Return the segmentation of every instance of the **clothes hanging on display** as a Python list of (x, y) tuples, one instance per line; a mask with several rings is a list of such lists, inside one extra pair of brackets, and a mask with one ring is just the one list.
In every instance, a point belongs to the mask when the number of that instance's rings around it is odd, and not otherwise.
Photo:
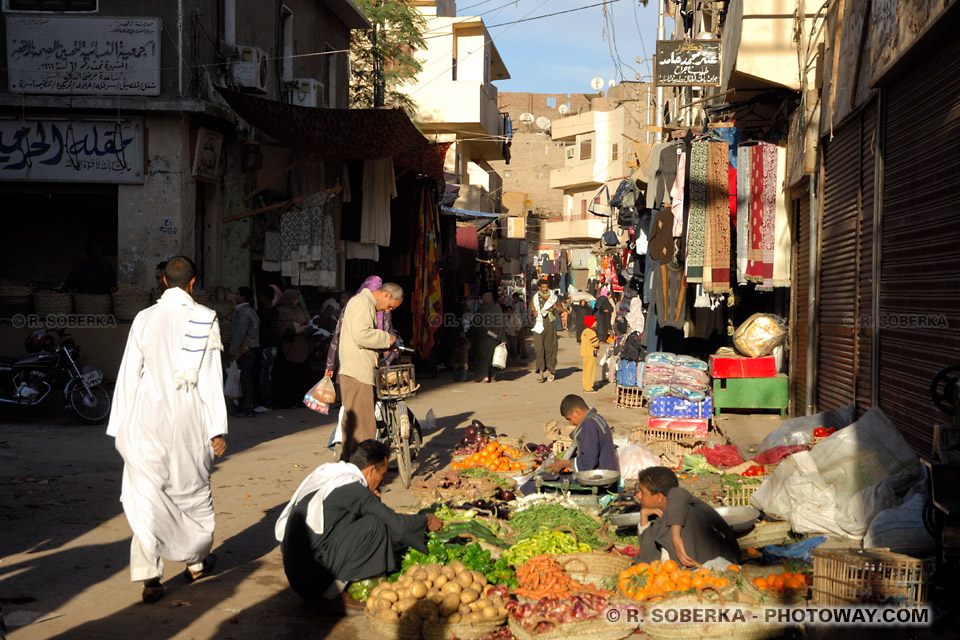
[(737, 152), (739, 169), (737, 173), (737, 256), (736, 260), (737, 280), (738, 284), (743, 285), (747, 284), (746, 274), (747, 268), (750, 232), (750, 208), (751, 180), (753, 173), (750, 166), (751, 147), (740, 146)]
[(670, 194), (672, 200), (671, 207), (673, 218), (673, 227), (672, 229), (673, 237), (677, 238), (682, 236), (684, 224), (683, 215), (686, 174), (685, 170), (686, 166), (686, 153), (681, 151), (678, 160), (675, 179)]
[(760, 143), (750, 148), (750, 229), (746, 278), (748, 282), (763, 283), (763, 252), (762, 248), (764, 215), (763, 206), (764, 182), (764, 145)]
[(689, 197), (689, 214), (687, 234), (686, 276), (689, 283), (703, 282), (703, 272), (707, 217), (707, 186), (709, 170), (709, 147), (710, 143), (704, 140), (698, 140), (691, 144), (690, 190)]
[(773, 287), (773, 270), (775, 239), (777, 187), (777, 179), (778, 149), (776, 145), (764, 143), (763, 160), (763, 218), (762, 227), (763, 237), (761, 246), (763, 263), (762, 267), (763, 287), (768, 289)]
[(291, 260), (296, 256), (298, 275), (294, 284), (309, 286), (318, 286), (331, 289), (336, 287), (337, 263), (333, 220), (328, 207), (331, 197), (326, 191), (308, 195), (302, 203), (303, 209), (303, 218), (305, 225), (299, 252), (291, 255)]
[(653, 279), (651, 290), (652, 306), (656, 306), (656, 313), (660, 327), (682, 328), (686, 317), (686, 299), (687, 285), (682, 268), (676, 262), (661, 266), (653, 271)]
[(384, 246), (390, 246), (391, 228), (390, 205), (391, 199), (397, 197), (397, 192), (393, 161), (392, 157), (365, 160), (363, 176), (363, 200), (362, 204), (360, 242), (374, 243)]
[(728, 145), (724, 142), (708, 142), (708, 166), (706, 220), (706, 230), (704, 248), (703, 282), (705, 290), (718, 293), (730, 291), (730, 251), (731, 245), (730, 222), (730, 202), (728, 180), (729, 172)]
[[(791, 287), (791, 264), (792, 232), (788, 207), (786, 200), (786, 195), (782, 190), (778, 190), (776, 200), (774, 261), (773, 268), (773, 287)], [(785, 184), (786, 174), (786, 153), (778, 153), (777, 166), (777, 185)]]
[(671, 143), (667, 142), (654, 145), (651, 151), (647, 181), (647, 188), (645, 196), (647, 209), (659, 209), (657, 189), (657, 174), (659, 167), (659, 159), (661, 150)]
[(360, 259), (371, 260), (375, 262), (379, 261), (379, 245), (372, 243), (363, 243), (346, 241), (343, 244), (346, 259)]

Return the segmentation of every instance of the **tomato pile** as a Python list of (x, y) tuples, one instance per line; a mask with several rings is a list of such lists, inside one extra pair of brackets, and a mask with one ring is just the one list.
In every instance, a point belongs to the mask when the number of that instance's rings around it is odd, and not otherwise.
[(461, 462), (455, 462), (450, 465), (452, 469), (460, 470), (481, 467), (493, 471), (521, 471), (527, 466), (518, 461), (522, 454), (518, 449), (510, 446), (504, 447), (499, 442), (493, 441), (488, 444), (478, 453), (469, 456)]
[(826, 427), (818, 427), (814, 429), (813, 434), (814, 437), (819, 437), (824, 438), (835, 433), (837, 429), (834, 427), (824, 428)]
[[(636, 600), (644, 600), (661, 597), (670, 593), (680, 593), (709, 586), (721, 589), (728, 586), (730, 582), (727, 578), (714, 576), (709, 569), (701, 569), (694, 571), (680, 568), (674, 560), (664, 562), (640, 563), (629, 568), (619, 574), (618, 586), (622, 592)], [(740, 571), (736, 565), (729, 565), (727, 571)]]
[(756, 464), (744, 470), (741, 475), (745, 477), (753, 477), (765, 475), (767, 473), (763, 465)]

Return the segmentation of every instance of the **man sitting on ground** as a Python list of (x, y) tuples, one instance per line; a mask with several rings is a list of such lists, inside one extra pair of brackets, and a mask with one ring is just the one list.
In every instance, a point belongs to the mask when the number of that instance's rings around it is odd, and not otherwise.
[(399, 515), (381, 502), (377, 490), (387, 470), (389, 451), (384, 444), (372, 439), (358, 443), (349, 460), (320, 465), (301, 484), (277, 521), (274, 534), (281, 545), (284, 570), (292, 588), (307, 602), (316, 602), (319, 598), (336, 599), (349, 581), (363, 580), (397, 570), (402, 553), (397, 552), (397, 546), (409, 546), (427, 554), (425, 532), (441, 530), (442, 522), (434, 515)]
[(569, 466), (572, 471), (587, 471), (600, 469), (619, 471), (619, 465), (611, 429), (605, 420), (594, 409), (589, 407), (581, 396), (570, 394), (562, 399), (560, 411), (569, 424), (575, 427), (571, 435), (572, 443), (563, 459), (555, 462), (551, 465), (551, 470), (556, 474)]
[[(636, 562), (649, 562), (661, 560), (664, 549), (669, 554), (669, 558), (681, 565), (690, 567), (707, 563), (717, 558), (723, 558), (724, 565), (739, 564), (740, 549), (734, 532), (716, 510), (680, 487), (675, 472), (663, 466), (646, 468), (640, 472), (638, 498), (641, 505), (641, 527), (647, 526), (641, 532), (639, 538), (640, 554), (634, 558)], [(651, 515), (659, 516), (655, 521), (648, 520)]]

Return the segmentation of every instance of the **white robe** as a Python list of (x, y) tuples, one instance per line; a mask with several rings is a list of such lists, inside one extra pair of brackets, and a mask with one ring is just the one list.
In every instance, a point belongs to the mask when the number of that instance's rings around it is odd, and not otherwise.
[(131, 528), (144, 550), (171, 561), (196, 562), (211, 549), (214, 529), (214, 514), (210, 485), (210, 475), (213, 461), (212, 438), (227, 433), (227, 414), (224, 396), (218, 324), (214, 323), (200, 366), (196, 384), (175, 388), (176, 359), (195, 302), (182, 289), (168, 289), (155, 305), (137, 314), (131, 326), (115, 389), (107, 434), (116, 438), (116, 447), (124, 459), (121, 501)]

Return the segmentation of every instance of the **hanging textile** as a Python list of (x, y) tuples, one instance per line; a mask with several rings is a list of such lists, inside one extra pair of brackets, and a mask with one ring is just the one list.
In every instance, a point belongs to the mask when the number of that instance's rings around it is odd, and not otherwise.
[(684, 278), (683, 269), (674, 262), (669, 265), (661, 265), (653, 271), (653, 281), (651, 290), (652, 306), (656, 309), (655, 313), (660, 327), (683, 328), (686, 317), (686, 300), (687, 284)]
[(728, 145), (724, 142), (709, 142), (708, 151), (707, 198), (706, 213), (706, 230), (704, 248), (703, 284), (706, 291), (717, 293), (730, 292), (730, 251), (731, 245), (730, 222), (729, 172)]
[(678, 160), (676, 175), (670, 194), (672, 200), (671, 209), (674, 216), (672, 234), (674, 238), (682, 237), (683, 231), (683, 212), (685, 179), (686, 153), (681, 150)]
[(333, 220), (327, 206), (331, 196), (326, 192), (318, 192), (305, 197), (302, 203), (300, 236), (299, 246), (290, 254), (291, 268), (296, 271), (297, 284), (330, 288), (336, 288), (337, 263)]
[(762, 249), (763, 231), (763, 201), (764, 179), (763, 144), (759, 144), (750, 148), (750, 213), (748, 259), (746, 271), (746, 280), (752, 282), (763, 282), (763, 253)]
[(414, 317), (413, 344), (423, 358), (429, 357), (434, 345), (434, 335), (440, 327), (442, 318), (439, 248), (439, 210), (433, 201), (431, 188), (424, 186), (420, 194), (419, 229), (415, 260), (417, 270), (412, 302)]
[(746, 275), (750, 234), (750, 205), (751, 179), (752, 173), (750, 165), (750, 147), (741, 146), (737, 151), (739, 169), (737, 174), (737, 282), (741, 285), (747, 284)]
[(709, 151), (709, 141), (696, 141), (691, 144), (690, 189), (689, 216), (687, 236), (686, 276), (688, 282), (694, 283), (703, 282), (704, 253), (707, 217), (707, 185), (709, 169), (708, 155)]
[(391, 233), (390, 203), (392, 198), (398, 197), (392, 157), (365, 160), (363, 175), (363, 198), (361, 208), (360, 242), (375, 243), (381, 246), (389, 246)]
[[(773, 287), (791, 287), (791, 270), (792, 232), (789, 213), (784, 190), (778, 188), (776, 198), (775, 233), (775, 240), (773, 274)], [(786, 153), (778, 153), (777, 166), (777, 186), (785, 184), (786, 172)]]
[(762, 269), (763, 280), (762, 285), (765, 290), (773, 287), (773, 275), (776, 220), (777, 186), (777, 179), (778, 149), (775, 144), (763, 143), (763, 217), (762, 228), (763, 236), (761, 245), (763, 258)]

